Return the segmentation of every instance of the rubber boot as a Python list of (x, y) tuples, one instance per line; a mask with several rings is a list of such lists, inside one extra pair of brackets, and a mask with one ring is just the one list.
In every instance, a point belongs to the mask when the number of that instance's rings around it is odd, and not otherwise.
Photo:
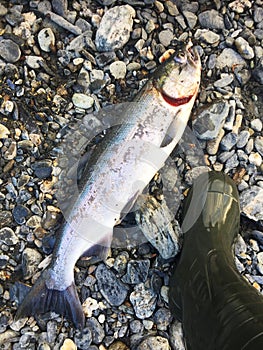
[(235, 266), (232, 245), (239, 230), (240, 214), (238, 191), (233, 181), (226, 174), (219, 172), (210, 172), (201, 175), (196, 179), (184, 203), (182, 228), (184, 233), (184, 242), (179, 262), (172, 273), (170, 280), (169, 299), (170, 307), (175, 317), (182, 322), (186, 346), (186, 350), (248, 350), (263, 349), (263, 296), (240, 275)]

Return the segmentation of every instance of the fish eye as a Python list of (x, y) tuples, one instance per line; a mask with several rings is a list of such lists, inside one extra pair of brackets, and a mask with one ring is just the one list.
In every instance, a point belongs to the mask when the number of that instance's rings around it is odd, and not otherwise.
[(175, 62), (179, 63), (183, 64), (181, 63), (186, 63), (187, 57), (186, 53), (182, 51), (179, 51), (177, 55), (174, 58)]

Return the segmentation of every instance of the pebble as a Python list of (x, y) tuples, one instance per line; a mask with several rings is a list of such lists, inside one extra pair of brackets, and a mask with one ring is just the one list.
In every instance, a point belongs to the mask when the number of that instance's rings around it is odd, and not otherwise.
[(123, 283), (136, 284), (143, 282), (145, 282), (148, 276), (148, 272), (150, 265), (150, 261), (148, 260), (132, 260), (128, 262), (127, 268), (127, 272), (122, 278)]
[(197, 22), (197, 17), (193, 12), (185, 10), (186, 11), (182, 11), (183, 14), (190, 29), (193, 29), (195, 26)]
[(219, 147), (219, 145), (225, 133), (224, 129), (220, 129), (220, 130), (216, 138), (211, 140), (207, 141), (207, 145), (206, 150), (207, 148), (207, 153), (210, 155), (216, 155), (218, 151)]
[(224, 21), (222, 16), (216, 10), (212, 9), (213, 10), (208, 10), (200, 13), (198, 16), (199, 22), (201, 26), (201, 27), (211, 29), (217, 29), (221, 30), (225, 29)]
[(258, 186), (254, 185), (249, 188), (241, 192), (240, 199), (240, 206), (243, 213), (249, 218), (256, 221), (261, 220), (263, 220), (263, 188), (262, 188)]
[[(263, 58), (262, 56), (259, 60), (259, 61), (256, 67), (252, 72), (253, 76), (257, 82), (259, 82), (262, 86), (263, 84)], [(263, 55), (263, 52), (262, 53)]]
[(240, 37), (238, 37), (235, 41), (235, 45), (237, 49), (241, 56), (245, 59), (252, 60), (250, 59), (254, 58), (254, 52), (252, 48), (249, 44), (244, 38)]
[(255, 131), (260, 132), (261, 132), (263, 127), (263, 123), (262, 123), (261, 119), (257, 118), (255, 119), (253, 119), (250, 124), (252, 129)]
[(31, 248), (25, 248), (25, 249), (22, 254), (22, 268), (24, 279), (28, 279), (32, 277), (36, 271), (38, 266), (42, 259), (42, 257), (40, 253), (35, 249)]
[(94, 101), (93, 97), (90, 96), (82, 93), (74, 93), (72, 99), (72, 103), (73, 101), (74, 106), (85, 109), (88, 109), (92, 107), (94, 103)]
[(111, 73), (115, 79), (124, 79), (126, 75), (126, 64), (122, 61), (116, 61), (112, 63), (111, 63), (109, 68)]
[(126, 298), (127, 294), (128, 291), (126, 286), (118, 279), (114, 273), (114, 272), (107, 268), (104, 264), (101, 264), (97, 267), (96, 272), (96, 277), (98, 285), (100, 291), (104, 297), (111, 305), (118, 306), (122, 304)]
[(222, 101), (213, 103), (207, 106), (204, 110), (199, 113), (197, 117), (193, 122), (193, 130), (197, 137), (203, 140), (211, 140), (216, 138), (219, 132), (222, 127), (229, 112), (229, 103), (223, 100)]
[(240, 14), (244, 12), (245, 8), (251, 8), (252, 5), (250, 1), (248, 0), (236, 0), (228, 4), (230, 9)]
[(68, 338), (64, 340), (63, 344), (60, 349), (61, 350), (77, 350), (77, 346), (76, 345), (71, 339)]
[(119, 340), (115, 342), (110, 345), (109, 350), (129, 350), (129, 348), (126, 344), (121, 341), (119, 341)]
[(111, 51), (122, 48), (126, 44), (130, 37), (130, 33), (132, 30), (133, 23), (133, 19), (135, 16), (135, 10), (129, 5), (124, 5), (120, 6), (116, 6), (108, 10), (104, 15), (102, 19), (99, 27), (96, 33), (95, 43), (98, 51), (102, 52), (107, 51)]
[(150, 336), (145, 339), (138, 345), (137, 350), (157, 350), (155, 349), (162, 350), (168, 350), (172, 349), (170, 348), (168, 340), (166, 338), (159, 336)]
[(14, 231), (10, 228), (8, 227), (4, 227), (0, 229), (0, 242), (1, 242), (9, 246), (12, 246), (17, 244), (18, 242), (18, 238)]
[(156, 294), (150, 289), (146, 289), (145, 285), (143, 283), (139, 283), (141, 284), (137, 284), (134, 288), (134, 290), (130, 295), (130, 299), (131, 303), (133, 306), (136, 316), (140, 319), (144, 319), (148, 318), (152, 315), (154, 311), (156, 306), (157, 298)]
[(174, 36), (172, 31), (168, 29), (166, 30), (164, 30), (159, 33), (159, 40), (160, 42), (164, 47), (168, 47), (170, 44)]
[(248, 158), (250, 163), (255, 165), (259, 167), (262, 165), (262, 158), (260, 154), (256, 152), (251, 152), (249, 156), (249, 158)]
[(54, 47), (55, 43), (55, 36), (51, 28), (43, 28), (38, 34), (38, 42), (41, 49), (42, 50), (46, 52), (50, 52), (53, 47)]
[(21, 51), (19, 45), (18, 45), (13, 41), (9, 39), (4, 39), (0, 40), (0, 57), (2, 57), (6, 62), (11, 63), (13, 63), (18, 62), (21, 56)]
[(241, 148), (245, 147), (250, 137), (250, 132), (247, 130), (243, 130), (238, 134), (237, 141), (237, 145), (236, 143), (237, 148)]
[(234, 66), (238, 66), (241, 70), (241, 67), (245, 67), (246, 66), (246, 62), (241, 56), (241, 55), (231, 48), (225, 48), (218, 56), (216, 59), (216, 67), (220, 69), (221, 69), (227, 66), (228, 67), (232, 68)]
[(92, 336), (91, 331), (87, 328), (85, 328), (81, 331), (77, 330), (74, 337), (74, 342), (78, 350), (79, 349), (89, 349), (89, 347), (91, 344), (92, 340)]
[(41, 67), (40, 62), (44, 62), (44, 59), (42, 57), (38, 56), (28, 55), (30, 56), (26, 56), (26, 62), (29, 67), (35, 69), (37, 69)]
[(91, 317), (87, 319), (86, 323), (86, 327), (91, 331), (92, 337), (92, 342), (99, 345), (100, 344), (101, 344), (105, 336), (104, 328), (102, 326), (97, 320), (96, 318), (92, 317)]
[(257, 136), (255, 139), (255, 148), (259, 153), (262, 157), (263, 155), (263, 136)]
[(228, 151), (232, 149), (237, 142), (237, 134), (233, 133), (234, 132), (229, 132), (229, 133), (225, 135), (222, 139), (220, 143), (220, 148), (224, 151)]
[(229, 85), (233, 82), (234, 78), (232, 74), (226, 74), (222, 76), (221, 79), (218, 80), (214, 82), (214, 86), (216, 87), (223, 88)]
[(0, 123), (0, 139), (8, 138), (8, 136), (10, 133), (9, 129), (4, 125)]
[(166, 308), (159, 308), (154, 315), (154, 321), (156, 325), (158, 330), (164, 331), (168, 330), (166, 329), (170, 326), (172, 319), (171, 311)]
[(218, 43), (220, 39), (220, 35), (216, 33), (207, 29), (197, 29), (197, 31), (195, 33), (195, 37), (196, 39), (204, 42), (208, 44), (218, 44)]
[(13, 217), (17, 224), (21, 225), (25, 223), (25, 220), (26, 218), (29, 214), (29, 209), (23, 205), (19, 204), (15, 206), (12, 213), (13, 215)]

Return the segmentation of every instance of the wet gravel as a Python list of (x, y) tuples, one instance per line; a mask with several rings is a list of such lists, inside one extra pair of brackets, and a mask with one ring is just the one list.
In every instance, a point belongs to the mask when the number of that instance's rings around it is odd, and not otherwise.
[[(241, 229), (235, 249), (237, 267), (247, 280), (262, 293), (263, 287), (263, 126), (263, 0), (207, 1), (101, 0), (97, 1), (75, 0), (31, 0), (2, 0), (0, 6), (0, 264), (0, 349), (48, 349), (130, 350), (141, 349), (184, 350), (181, 326), (169, 311), (167, 293), (172, 262), (180, 247), (180, 210), (185, 191), (199, 173), (212, 169), (227, 172), (238, 185), (241, 203)], [(113, 104), (131, 101), (147, 76), (158, 66), (160, 56), (173, 46), (173, 39), (186, 40), (190, 38), (197, 46), (202, 62), (202, 78), (200, 90), (189, 125), (182, 140), (171, 156), (170, 165), (160, 172), (167, 191), (160, 194), (160, 180), (157, 175), (149, 187), (151, 195), (150, 209), (154, 220), (150, 224), (148, 208), (125, 222), (135, 225), (134, 235), (142, 236), (140, 229), (144, 229), (145, 237), (140, 245), (134, 245), (130, 237), (121, 247), (118, 241), (118, 229), (110, 256), (106, 261), (86, 260), (79, 261), (75, 270), (76, 284), (86, 317), (86, 325), (83, 333), (73, 329), (68, 321), (52, 312), (36, 317), (13, 322), (17, 306), (48, 262), (54, 243), (55, 232), (61, 221), (61, 207), (63, 195), (58, 196), (56, 188), (59, 178), (79, 160), (83, 133), (95, 128), (100, 129), (101, 121), (93, 113)], [(62, 153), (61, 145), (66, 136), (70, 141), (72, 164)], [(65, 197), (72, 194), (66, 181)], [(84, 130), (76, 130), (80, 122), (85, 126)], [(162, 235), (157, 237), (158, 226)]]

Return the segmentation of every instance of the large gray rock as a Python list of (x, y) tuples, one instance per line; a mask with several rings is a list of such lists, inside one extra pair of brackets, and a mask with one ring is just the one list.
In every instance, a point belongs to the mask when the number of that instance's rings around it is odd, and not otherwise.
[(130, 33), (132, 29), (133, 23), (133, 19), (135, 16), (135, 10), (131, 6), (127, 5), (121, 6), (116, 6), (112, 8), (106, 12), (102, 19), (99, 27), (96, 33), (95, 43), (98, 51), (102, 52), (107, 51), (111, 51), (122, 48), (128, 41), (130, 37)]
[(211, 140), (217, 137), (219, 132), (223, 126), (225, 120), (228, 115), (229, 111), (229, 106), (228, 102), (221, 100), (223, 101), (216, 102), (211, 104), (201, 111), (197, 118), (193, 122), (193, 130), (199, 139), (204, 140)]

